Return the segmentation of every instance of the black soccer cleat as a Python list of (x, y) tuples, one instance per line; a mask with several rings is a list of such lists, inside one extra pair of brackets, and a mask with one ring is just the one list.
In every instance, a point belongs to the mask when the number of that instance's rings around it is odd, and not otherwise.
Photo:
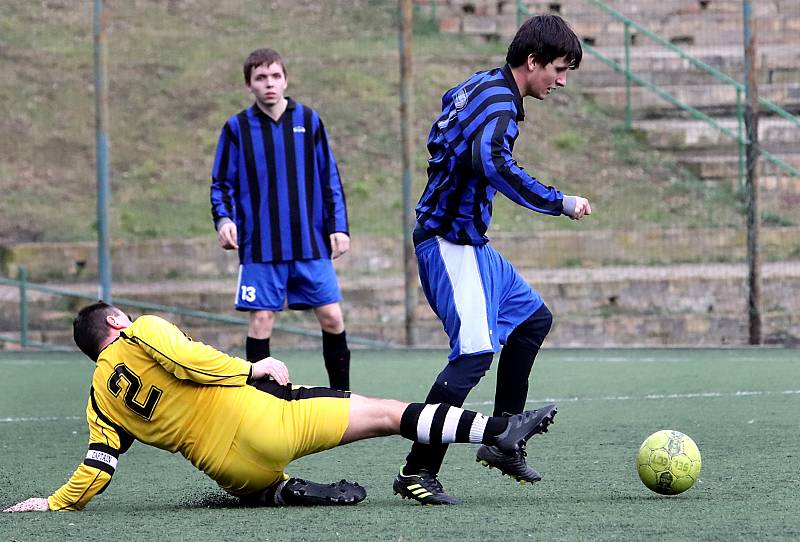
[(536, 434), (547, 432), (548, 426), (554, 422), (554, 418), (557, 412), (557, 408), (555, 404), (550, 404), (538, 409), (511, 416), (508, 421), (508, 426), (501, 434), (497, 436), (494, 445), (501, 451), (507, 454), (512, 454), (524, 448), (529, 438)]
[(404, 499), (412, 499), (424, 505), (452, 505), (460, 503), (457, 499), (451, 496), (444, 491), (443, 487), (436, 477), (427, 471), (422, 470), (417, 474), (404, 475), (402, 468), (393, 482), (393, 489), (395, 494), (399, 494)]
[(489, 468), (496, 468), (500, 470), (503, 475), (507, 475), (513, 478), (522, 484), (536, 482), (542, 479), (541, 475), (534, 469), (528, 465), (525, 458), (527, 453), (522, 449), (510, 454), (505, 453), (495, 446), (482, 445), (478, 450), (476, 457), (476, 461)]
[(279, 491), (275, 501), (279, 504), (294, 506), (337, 505), (354, 505), (364, 500), (367, 495), (365, 488), (356, 483), (344, 480), (334, 483), (322, 484), (297, 478), (290, 478)]

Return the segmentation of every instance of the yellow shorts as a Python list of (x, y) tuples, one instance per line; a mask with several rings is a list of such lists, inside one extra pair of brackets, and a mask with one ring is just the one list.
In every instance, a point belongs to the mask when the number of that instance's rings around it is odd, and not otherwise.
[(233, 495), (244, 496), (260, 491), (287, 478), (284, 469), (292, 461), (301, 457), (335, 447), (339, 444), (348, 426), (350, 401), (350, 393), (318, 387), (293, 387), (280, 386), (272, 381), (265, 381), (256, 383), (254, 392), (247, 395), (246, 411), (223, 465), (215, 479), (222, 488)]

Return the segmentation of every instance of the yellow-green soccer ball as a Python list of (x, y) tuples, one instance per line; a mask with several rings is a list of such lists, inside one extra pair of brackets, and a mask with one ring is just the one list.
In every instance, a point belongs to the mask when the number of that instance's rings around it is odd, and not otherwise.
[(646, 487), (657, 493), (665, 495), (673, 495), (681, 493), (692, 487), (699, 477), (701, 470), (701, 457), (698, 447), (692, 439), (679, 431), (669, 430), (661, 430), (651, 435), (642, 443), (637, 456), (637, 470), (640, 478)]

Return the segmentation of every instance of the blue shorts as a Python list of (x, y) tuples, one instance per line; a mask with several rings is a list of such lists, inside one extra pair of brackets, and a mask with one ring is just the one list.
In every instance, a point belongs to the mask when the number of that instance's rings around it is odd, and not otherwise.
[(452, 360), (460, 356), (490, 352), (498, 352), (512, 331), (543, 305), (543, 300), (502, 256), (488, 244), (479, 246), (453, 244), (437, 236), (421, 242), (416, 248), (419, 274), (423, 290), (431, 307), (442, 322), (450, 341), (451, 352), (448, 359)]
[(336, 303), (342, 299), (334, 267), (330, 259), (314, 259), (283, 262), (253, 263), (240, 265), (235, 308), (242, 311), (264, 310), (281, 311), (287, 303), (290, 309), (301, 310)]

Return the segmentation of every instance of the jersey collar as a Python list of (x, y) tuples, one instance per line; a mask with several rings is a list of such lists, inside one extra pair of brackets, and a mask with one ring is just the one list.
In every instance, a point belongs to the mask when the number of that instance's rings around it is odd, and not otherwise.
[(260, 109), (255, 102), (250, 108), (253, 114), (261, 118), (266, 119), (272, 122), (280, 122), (287, 117), (286, 112), (290, 111), (295, 109), (297, 105), (295, 101), (290, 97), (287, 96), (287, 105), (286, 109), (279, 119), (275, 121)]
[(502, 69), (503, 75), (507, 82), (509, 87), (512, 89), (514, 96), (514, 103), (517, 109), (517, 115), (515, 120), (519, 122), (524, 121), (525, 114), (522, 97), (509, 65), (505, 64)]

